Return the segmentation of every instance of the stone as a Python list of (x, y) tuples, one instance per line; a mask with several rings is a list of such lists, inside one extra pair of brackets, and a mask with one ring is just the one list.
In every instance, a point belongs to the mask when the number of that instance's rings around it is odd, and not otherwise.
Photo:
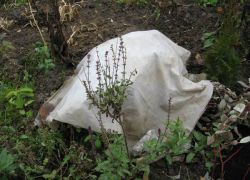
[(226, 103), (225, 99), (222, 99), (219, 104), (218, 106), (218, 110), (221, 111), (222, 111), (226, 108), (227, 102)]
[(240, 103), (236, 105), (233, 109), (241, 114), (245, 109), (246, 105), (242, 103)]

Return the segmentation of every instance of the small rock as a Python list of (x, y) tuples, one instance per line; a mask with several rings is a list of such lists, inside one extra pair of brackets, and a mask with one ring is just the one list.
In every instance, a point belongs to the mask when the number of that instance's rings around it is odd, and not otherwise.
[(246, 105), (242, 103), (240, 103), (236, 105), (233, 109), (241, 114), (245, 109)]
[(231, 103), (234, 101), (231, 97), (229, 97), (228, 102)]
[(236, 82), (244, 88), (248, 89), (249, 87), (247, 84), (242, 81), (238, 81)]
[(231, 91), (231, 89), (227, 88), (227, 92), (230, 97), (235, 100), (236, 98), (237, 100), (237, 96), (235, 92)]
[(227, 93), (226, 95), (225, 93), (224, 98), (227, 102), (232, 103), (233, 101), (233, 100)]
[(143, 151), (144, 147), (144, 143), (149, 140), (154, 139), (158, 139), (157, 133), (155, 129), (151, 129), (153, 130), (149, 130), (136, 144), (132, 147), (132, 154), (133, 156), (137, 156), (141, 154)]
[(225, 108), (227, 104), (225, 100), (226, 99), (222, 99), (219, 104), (218, 107), (219, 111), (223, 111)]
[(231, 105), (227, 104), (226, 108), (227, 106), (227, 110), (228, 108), (229, 110), (233, 107)]
[(206, 16), (206, 13), (204, 11), (201, 15), (202, 17)]

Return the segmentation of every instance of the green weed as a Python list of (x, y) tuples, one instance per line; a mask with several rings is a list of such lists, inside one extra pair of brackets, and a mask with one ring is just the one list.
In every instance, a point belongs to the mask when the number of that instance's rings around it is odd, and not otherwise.
[(117, 3), (122, 4), (133, 4), (140, 5), (144, 5), (148, 4), (148, 0), (115, 0)]
[(182, 121), (179, 118), (175, 121), (167, 122), (166, 125), (166, 131), (164, 132), (159, 131), (158, 139), (153, 139), (145, 143), (145, 152), (146, 150), (147, 154), (145, 157), (149, 163), (153, 161), (159, 157), (165, 158), (168, 164), (172, 165), (172, 158), (175, 156), (183, 154), (187, 152), (188, 152), (189, 147), (191, 142), (191, 140), (188, 136), (186, 131), (183, 127)]
[(203, 42), (203, 48), (205, 49), (210, 47), (214, 44), (215, 40), (215, 34), (217, 33), (213, 32), (208, 32), (203, 34), (201, 39)]
[(101, 173), (100, 177), (97, 179), (102, 180), (109, 179), (111, 180), (127, 178), (132, 176), (132, 174), (130, 170), (130, 160), (127, 155), (125, 147), (123, 138), (121, 136), (117, 136), (116, 138), (115, 136), (113, 143), (110, 143), (106, 151), (105, 152), (106, 159), (97, 159), (97, 166), (95, 169), (97, 172)]
[(46, 74), (47, 74), (49, 70), (53, 69), (55, 66), (55, 65), (51, 56), (50, 52), (48, 48), (48, 46), (38, 43), (36, 49), (35, 47), (35, 51), (34, 55), (38, 62), (38, 64), (37, 68), (41, 71), (42, 71)]
[(0, 175), (2, 178), (4, 180), (6, 179), (7, 180), (10, 175), (14, 174), (14, 172), (16, 168), (16, 166), (14, 162), (14, 158), (6, 149), (2, 149), (0, 152)]
[(0, 36), (0, 58), (2, 58), (7, 55), (7, 54), (9, 51), (14, 49), (13, 45), (8, 41), (4, 40), (4, 36)]
[(209, 5), (216, 6), (218, 2), (218, 0), (198, 0), (198, 3), (202, 5)]
[(241, 59), (241, 58), (238, 53), (236, 48), (238, 43), (239, 43), (239, 34), (236, 26), (233, 19), (230, 18), (232, 17), (227, 17), (215, 41), (213, 46), (205, 53), (205, 59), (207, 70), (207, 72), (209, 76), (212, 80), (218, 81), (227, 86), (232, 88), (238, 79), (240, 73)]
[(27, 2), (27, 0), (15, 0), (15, 5), (18, 6), (25, 5)]
[(158, 8), (156, 8), (153, 13), (152, 16), (155, 17), (156, 22), (160, 17), (161, 15), (161, 10)]
[(25, 115), (27, 117), (31, 117), (32, 115), (32, 111), (30, 110), (26, 110), (28, 106), (30, 106), (34, 101), (34, 96), (33, 89), (32, 89), (28, 87), (22, 87), (20, 88), (11, 90), (7, 93), (5, 97), (10, 105), (14, 107), (14, 108), (18, 110), (21, 115)]

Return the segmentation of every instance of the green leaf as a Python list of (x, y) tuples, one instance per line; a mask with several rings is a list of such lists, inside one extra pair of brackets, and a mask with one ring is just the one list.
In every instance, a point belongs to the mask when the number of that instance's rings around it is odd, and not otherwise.
[(19, 112), (21, 115), (25, 115), (25, 110), (19, 110)]
[(213, 166), (213, 163), (211, 162), (206, 162), (205, 164), (206, 168), (210, 171)]
[(24, 134), (20, 136), (20, 139), (29, 139), (29, 136), (28, 136)]
[(101, 142), (99, 138), (98, 137), (95, 141), (95, 145), (97, 149), (100, 149), (101, 147)]
[(28, 87), (22, 87), (19, 91), (23, 93), (33, 93), (33, 89), (32, 89)]
[(195, 156), (195, 153), (191, 152), (187, 155), (186, 160), (187, 163), (193, 162), (192, 161)]
[(30, 109), (29, 111), (28, 111), (25, 113), (27, 117), (32, 117), (33, 113)]
[(17, 94), (17, 92), (13, 90), (13, 91), (8, 92), (10, 93), (6, 93), (8, 94), (4, 97), (9, 98), (13, 96), (16, 96)]
[(28, 101), (23, 105), (27, 106), (33, 103), (34, 101), (35, 100), (30, 100)]
[(90, 141), (91, 137), (91, 135), (88, 135), (84, 140), (84, 142), (86, 142)]
[(169, 165), (172, 165), (172, 158), (169, 154), (165, 156), (165, 159)]
[(11, 154), (10, 155), (6, 149), (3, 149), (0, 153), (0, 172), (11, 173), (11, 170), (12, 172), (15, 168), (14, 162), (14, 158)]
[(192, 132), (192, 133), (196, 140), (200, 142), (203, 141), (201, 142), (206, 141), (206, 135), (205, 137), (202, 133), (195, 131)]
[(53, 170), (52, 173), (48, 174), (45, 174), (41, 176), (45, 179), (55, 179), (56, 178), (56, 174), (57, 174), (56, 170)]
[(24, 107), (24, 103), (25, 103), (23, 98), (21, 96), (17, 96), (17, 97), (14, 103), (15, 103), (16, 108), (18, 109), (22, 109)]

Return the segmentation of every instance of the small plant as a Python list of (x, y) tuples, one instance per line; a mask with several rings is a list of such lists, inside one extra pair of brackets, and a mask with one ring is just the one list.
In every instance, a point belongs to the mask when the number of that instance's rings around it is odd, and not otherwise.
[(130, 169), (131, 164), (129, 159), (124, 148), (124, 141), (122, 137), (120, 136), (115, 136), (113, 141), (114, 142), (109, 144), (108, 148), (105, 152), (106, 158), (105, 160), (97, 159), (97, 167), (94, 169), (102, 174), (100, 175), (99, 180), (104, 180), (108, 179), (113, 180), (126, 178), (132, 176)]
[(42, 44), (38, 43), (36, 48), (35, 49), (35, 57), (33, 58), (36, 58), (38, 62), (38, 69), (42, 71), (46, 74), (47, 74), (49, 70), (53, 69), (55, 66), (55, 65), (52, 58), (51, 57), (50, 52), (47, 45)]
[(183, 124), (181, 120), (177, 119), (176, 121), (167, 121), (166, 126), (166, 130), (162, 133), (159, 129), (158, 135), (158, 139), (153, 139), (145, 143), (145, 150), (147, 153), (145, 157), (147, 159), (148, 163), (150, 162), (151, 163), (157, 160), (159, 160), (159, 158), (165, 158), (168, 164), (172, 164), (172, 158), (175, 156), (183, 154), (187, 152), (190, 146), (191, 140), (187, 135), (187, 131), (183, 128)]
[(201, 151), (205, 151), (204, 150), (207, 146), (207, 136), (206, 136), (201, 133), (197, 131), (193, 131), (192, 134), (194, 140), (194, 144), (191, 149), (189, 153), (187, 154), (186, 161), (188, 163), (192, 162), (193, 158), (199, 153), (204, 153)]
[[(109, 144), (106, 131), (104, 128), (102, 120), (102, 114), (103, 114), (111, 118), (115, 121), (121, 126), (123, 133), (127, 154), (129, 156), (128, 146), (127, 144), (125, 127), (124, 126), (122, 116), (122, 106), (126, 98), (126, 94), (125, 93), (127, 88), (132, 84), (131, 77), (135, 75), (136, 71), (132, 72), (127, 78), (126, 75), (126, 50), (123, 43), (122, 38), (120, 38), (120, 43), (118, 53), (118, 57), (117, 57), (112, 45), (111, 47), (111, 51), (113, 59), (112, 66), (110, 65), (111, 63), (108, 57), (109, 53), (108, 50), (105, 54), (105, 63), (102, 65), (100, 59), (97, 59), (96, 64), (96, 71), (98, 86), (95, 91), (93, 86), (92, 88), (89, 76), (89, 69), (91, 61), (90, 60), (90, 56), (88, 55), (87, 65), (86, 80), (83, 81), (83, 84), (86, 90), (86, 92), (91, 104), (97, 107), (99, 111), (98, 114), (98, 120), (101, 130), (104, 142), (107, 147)], [(119, 67), (122, 66), (121, 75), (118, 73), (120, 72)], [(97, 52), (97, 57), (99, 58), (98, 50)]]
[(205, 166), (210, 173), (210, 171), (214, 164), (213, 159), (214, 161), (214, 154), (210, 147), (207, 143), (208, 136), (202, 134), (201, 132), (197, 131), (193, 131), (191, 135), (193, 142), (191, 147), (187, 154), (186, 159), (186, 163), (192, 163), (195, 157), (200, 155), (205, 162)]
[[(27, 132), (19, 136), (15, 137), (15, 144), (14, 149), (18, 157), (18, 161), (20, 170), (24, 175), (25, 178), (30, 179), (34, 179), (34, 174), (40, 175), (40, 176), (45, 178), (48, 177), (54, 177), (52, 176), (58, 177), (57, 173), (61, 173), (62, 169), (67, 162), (66, 159), (57, 159), (61, 156), (64, 157), (65, 144), (64, 144), (62, 136), (59, 131), (54, 130), (47, 128), (41, 128), (34, 132)], [(59, 166), (58, 169), (51, 169), (48, 167), (55, 163)]]
[(15, 6), (19, 6), (23, 5), (27, 3), (27, 0), (15, 0), (15, 4), (14, 2)]
[(202, 36), (201, 40), (203, 41), (203, 48), (205, 49), (210, 47), (214, 44), (215, 40), (215, 32), (207, 32), (209, 33), (204, 33)]
[(38, 64), (38, 69), (44, 71), (45, 73), (46, 74), (47, 74), (49, 70), (55, 67), (55, 65), (52, 60), (53, 59), (44, 59), (43, 61)]
[[(92, 86), (89, 78), (90, 74), (89, 69), (92, 62), (90, 57), (88, 54), (87, 67), (87, 72), (85, 72), (86, 78), (83, 82), (86, 92), (91, 104), (97, 107), (99, 111), (97, 115), (97, 119), (99, 123), (101, 131), (101, 136), (104, 143), (107, 149), (105, 151), (105, 157), (97, 158), (97, 166), (95, 169), (101, 174), (99, 179), (120, 179), (130, 177), (134, 174), (131, 170), (135, 171), (134, 166), (130, 157), (127, 141), (126, 132), (122, 116), (122, 106), (126, 98), (126, 89), (132, 84), (131, 77), (135, 75), (136, 71), (132, 72), (127, 76), (126, 73), (126, 50), (122, 38), (119, 38), (120, 42), (119, 44), (118, 53), (116, 53), (112, 46), (110, 47), (112, 60), (113, 61), (109, 60), (109, 54), (108, 50), (105, 54), (105, 59), (103, 64), (100, 62), (98, 50), (97, 52), (96, 73), (98, 84), (95, 91)], [(112, 139), (108, 138), (108, 135), (103, 125), (102, 116), (103, 114), (111, 118), (112, 120), (117, 122), (122, 128), (123, 136), (115, 135)], [(89, 137), (92, 145), (92, 149), (96, 149), (96, 145), (97, 139), (93, 140), (93, 135)], [(120, 71), (120, 66), (122, 68)]]
[(158, 8), (156, 8), (153, 13), (152, 16), (155, 17), (156, 22), (160, 17), (161, 15), (161, 10)]
[(0, 152), (0, 175), (2, 178), (7, 180), (9, 175), (14, 174), (14, 172), (16, 168), (16, 166), (14, 162), (14, 158), (11, 154), (10, 155), (6, 149), (2, 149)]
[(34, 96), (33, 89), (32, 89), (28, 87), (22, 87), (15, 90), (11, 90), (7, 93), (5, 97), (10, 105), (14, 106), (14, 108), (18, 110), (21, 115), (25, 115), (27, 117), (31, 117), (32, 115), (32, 111), (30, 110), (26, 110), (27, 107), (31, 105), (34, 101)]
[(236, 126), (235, 122), (233, 121), (229, 118), (228, 118), (221, 122), (222, 123), (214, 122), (213, 125), (210, 131), (206, 133), (206, 135), (202, 134), (201, 132), (195, 131), (192, 132), (193, 140), (192, 145), (186, 158), (186, 162), (188, 163), (192, 162), (194, 157), (198, 155), (200, 155), (205, 162), (205, 165), (208, 171), (210, 172), (212, 168), (216, 168), (215, 167), (218, 162), (221, 164), (221, 179), (223, 179), (224, 173), (224, 166), (225, 162), (226, 162), (232, 157), (229, 157), (229, 159), (223, 160), (224, 158), (222, 154), (233, 147), (233, 143), (234, 144), (239, 142), (234, 138), (232, 131)]
[(239, 43), (239, 33), (236, 25), (234, 19), (230, 16), (228, 15), (224, 21), (216, 40), (214, 44), (205, 54), (205, 60), (208, 74), (212, 80), (218, 81), (232, 88), (238, 79), (240, 73), (241, 59), (241, 58), (238, 53), (237, 48), (237, 47)]
[(6, 41), (4, 40), (4, 36), (1, 36), (0, 34), (0, 58), (4, 57), (8, 52), (10, 50), (14, 49), (13, 45), (8, 41)]
[(90, 142), (90, 143), (92, 147), (92, 151), (95, 151), (93, 152), (95, 156), (96, 154), (96, 150), (101, 149), (102, 145), (102, 143), (100, 137), (101, 136), (96, 135), (95, 136), (90, 128), (89, 129), (89, 135), (85, 137), (84, 142), (87, 143), (85, 142)]

